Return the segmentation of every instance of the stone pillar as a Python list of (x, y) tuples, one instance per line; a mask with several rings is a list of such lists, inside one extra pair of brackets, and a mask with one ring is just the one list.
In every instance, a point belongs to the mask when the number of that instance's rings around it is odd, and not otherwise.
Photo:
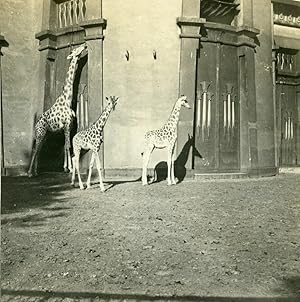
[[(36, 38), (40, 41), (39, 44), (40, 57), (39, 74), (38, 97), (40, 101), (38, 102), (39, 106), (36, 113), (39, 117), (43, 112), (51, 107), (52, 101), (55, 97), (55, 87), (52, 86), (55, 84), (53, 77), (55, 70), (56, 48), (57, 38), (53, 31), (46, 30), (36, 34)], [(54, 82), (50, 82), (52, 78)]]
[(237, 21), (239, 37), (239, 42), (245, 42), (246, 44), (250, 42), (249, 46), (246, 45), (239, 47), (238, 54), (239, 61), (240, 97), (240, 164), (241, 172), (251, 173), (251, 170), (257, 170), (258, 160), (257, 132), (256, 121), (256, 102), (255, 65), (255, 50), (256, 44), (254, 43), (259, 32), (260, 31), (253, 28), (253, 0), (240, 0), (240, 7), (239, 5), (240, 12), (237, 17)]
[(2, 96), (2, 75), (1, 58), (3, 54), (2, 55), (1, 48), (3, 47), (7, 47), (8, 45), (7, 41), (5, 40), (4, 36), (0, 35), (0, 111), (1, 109), (0, 118), (0, 126), (1, 128), (0, 135), (1, 151), (0, 149), (1, 165), (1, 175), (4, 175), (5, 173), (5, 167), (4, 162), (5, 164), (4, 157), (4, 148), (3, 129), (3, 115)]
[[(85, 40), (87, 44), (88, 52), (88, 78), (89, 118), (90, 123), (94, 122), (100, 115), (102, 111), (103, 107), (103, 41), (104, 37), (103, 35), (103, 31), (106, 27), (106, 20), (101, 18), (99, 19), (95, 19), (83, 22), (79, 25), (84, 28), (85, 32)], [(101, 153), (102, 161), (101, 159), (102, 167), (104, 162), (103, 146), (102, 145)]]
[(237, 25), (240, 26), (247, 26), (252, 27), (253, 25), (253, 5), (252, 1), (254, 0), (240, 0), (240, 4), (239, 8), (240, 12), (238, 16), (237, 17)]
[(275, 164), (275, 160), (274, 113), (275, 111), (273, 98), (272, 73), (272, 27), (271, 0), (252, 0), (253, 4), (253, 25), (254, 27), (263, 29), (258, 37), (258, 41), (259, 47), (257, 47), (255, 65), (256, 102), (256, 112), (257, 120), (256, 125), (253, 125), (257, 132), (258, 164), (259, 169), (256, 174), (272, 175), (276, 174), (277, 170)]
[[(298, 113), (296, 119), (296, 133), (298, 133), (298, 137), (299, 137), (300, 131), (300, 83), (298, 86), (298, 92), (296, 92), (297, 111)], [(300, 166), (300, 141), (298, 138), (296, 141), (296, 149), (297, 165)]]
[(38, 99), (41, 100), (38, 102), (39, 106), (36, 110), (36, 115), (39, 116), (43, 113), (42, 112), (49, 108), (51, 103), (51, 98), (54, 91), (51, 91), (51, 84), (48, 82), (51, 76), (54, 72), (54, 64), (56, 53), (55, 54), (56, 46), (56, 40), (57, 38), (54, 31), (56, 26), (56, 5), (55, 1), (51, 0), (43, 0), (43, 8), (42, 27), (40, 32), (35, 36), (39, 41), (40, 60), (39, 69)]
[(102, 18), (102, 0), (94, 0), (92, 1), (87, 1), (86, 6), (86, 19), (89, 20), (93, 20), (97, 19)]
[(256, 122), (256, 97), (255, 72), (254, 68), (255, 62), (255, 48), (256, 46), (254, 42), (255, 38), (259, 31), (255, 29), (246, 27), (239, 27), (238, 31), (239, 35), (238, 42), (244, 45), (239, 47), (238, 52), (239, 79), (240, 105), (240, 166), (241, 172), (247, 173), (251, 173), (251, 170), (256, 170), (258, 163), (257, 135)]
[[(194, 114), (195, 96), (196, 74), (197, 52), (199, 47), (200, 31), (201, 26), (206, 20), (200, 18), (200, 0), (183, 0), (182, 13), (182, 17), (177, 18), (177, 24), (181, 30), (180, 36), (181, 40), (180, 67), (179, 82), (179, 95), (186, 95), (192, 110), (182, 110), (180, 116), (178, 127), (178, 134), (177, 153), (179, 153), (188, 139), (188, 135), (193, 136), (193, 126)], [(187, 170), (192, 169), (192, 149), (190, 152), (186, 166)]]
[(53, 30), (55, 29), (56, 21), (56, 4), (54, 0), (43, 0), (43, 9), (42, 26), (42, 30)]

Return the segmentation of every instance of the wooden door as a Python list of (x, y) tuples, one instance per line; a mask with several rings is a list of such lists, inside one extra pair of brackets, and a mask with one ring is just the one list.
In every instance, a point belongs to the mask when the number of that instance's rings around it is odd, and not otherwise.
[(277, 99), (280, 118), (279, 128), (278, 131), (280, 131), (280, 140), (279, 161), (279, 165), (283, 167), (296, 166), (298, 162), (297, 155), (297, 146), (298, 132), (297, 126), (298, 122), (297, 93), (297, 86), (293, 85), (289, 85), (282, 82), (281, 84), (277, 84), (276, 91), (277, 89)]
[(284, 167), (295, 166), (300, 164), (299, 153), (299, 109), (300, 103), (299, 99), (300, 87), (300, 54), (298, 50), (283, 48), (279, 48), (276, 52), (276, 115), (277, 129), (279, 166)]
[(237, 171), (239, 168), (239, 125), (238, 74), (238, 62), (237, 49), (235, 46), (206, 42), (200, 50), (197, 63), (197, 95), (195, 107), (195, 128), (194, 132), (195, 140), (194, 167), (196, 171), (203, 172), (226, 172)]

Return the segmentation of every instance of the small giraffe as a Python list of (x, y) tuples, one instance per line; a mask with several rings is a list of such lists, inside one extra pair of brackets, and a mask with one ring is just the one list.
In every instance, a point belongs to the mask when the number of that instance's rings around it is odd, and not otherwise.
[(64, 153), (64, 170), (72, 171), (72, 167), (70, 151), (70, 129), (73, 117), (75, 117), (75, 112), (71, 109), (73, 94), (73, 85), (77, 63), (81, 54), (87, 46), (83, 44), (72, 51), (70, 55), (66, 59), (71, 60), (67, 74), (65, 83), (62, 94), (58, 97), (53, 105), (46, 111), (42, 115), (35, 125), (35, 138), (36, 140), (30, 165), (27, 176), (32, 177), (34, 168), (34, 174), (37, 174), (37, 158), (40, 151), (45, 136), (48, 131), (54, 132), (63, 129), (65, 138)]
[(169, 185), (176, 184), (174, 173), (175, 149), (175, 144), (177, 140), (177, 126), (181, 107), (183, 106), (190, 109), (186, 96), (181, 96), (176, 102), (169, 118), (166, 123), (161, 129), (157, 130), (148, 131), (145, 135), (144, 144), (144, 151), (142, 154), (143, 158), (142, 177), (142, 185), (148, 185), (147, 176), (147, 168), (152, 151), (156, 148), (161, 149), (167, 147), (168, 157), (167, 163), (168, 167), (168, 176), (167, 180)]
[(90, 184), (93, 165), (96, 159), (96, 165), (98, 172), (101, 191), (104, 192), (105, 190), (102, 180), (100, 159), (98, 154), (101, 145), (103, 141), (103, 130), (107, 120), (111, 111), (114, 110), (119, 97), (111, 96), (109, 100), (106, 96), (108, 103), (98, 119), (88, 128), (79, 132), (75, 135), (73, 139), (73, 143), (74, 157), (72, 158), (74, 167), (72, 175), (71, 185), (75, 185), (75, 174), (77, 168), (77, 171), (80, 189), (84, 189), (84, 187), (80, 176), (79, 165), (80, 153), (81, 149), (87, 150), (91, 150), (92, 154), (89, 167), (89, 172), (87, 180), (87, 189), (90, 188)]

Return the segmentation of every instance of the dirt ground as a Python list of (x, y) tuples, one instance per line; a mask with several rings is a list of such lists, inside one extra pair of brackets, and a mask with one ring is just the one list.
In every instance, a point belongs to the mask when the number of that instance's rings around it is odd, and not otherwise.
[(214, 297), (225, 299), (250, 297), (272, 299), (276, 297), (300, 297), (300, 175), (282, 175), (269, 178), (230, 180), (185, 181), (175, 186), (167, 186), (164, 181), (143, 187), (140, 182), (126, 181), (104, 183), (108, 190), (103, 194), (96, 183), (90, 190), (82, 191), (69, 185), (69, 174), (45, 174), (35, 178), (17, 177), (2, 177), (2, 259), (2, 301), (88, 301), (117, 300), (153, 300), (155, 296), (161, 299), (175, 297), (203, 298)]

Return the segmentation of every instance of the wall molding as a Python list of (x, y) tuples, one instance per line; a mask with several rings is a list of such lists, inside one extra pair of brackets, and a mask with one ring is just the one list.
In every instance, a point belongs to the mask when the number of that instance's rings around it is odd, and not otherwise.
[[(35, 35), (35, 38), (39, 40), (39, 52), (48, 49), (57, 50), (65, 48), (72, 46), (76, 46), (90, 40), (104, 39), (103, 31), (107, 25), (107, 19), (100, 19), (95, 19), (82, 22), (78, 25), (70, 26), (60, 29), (56, 30), (57, 31), (47, 29), (40, 32)], [(77, 34), (77, 38), (71, 41), (67, 42), (64, 40), (73, 34)]]

